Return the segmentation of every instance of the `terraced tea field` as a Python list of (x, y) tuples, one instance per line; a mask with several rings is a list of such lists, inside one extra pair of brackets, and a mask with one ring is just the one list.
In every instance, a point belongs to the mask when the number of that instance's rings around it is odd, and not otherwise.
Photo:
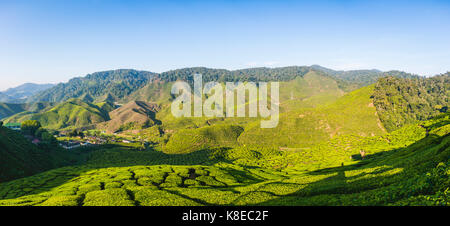
[[(118, 146), (90, 151), (88, 160), (82, 165), (59, 168), (32, 176), (0, 184), (0, 205), (41, 205), (98, 206), (111, 205), (115, 206), (232, 205), (448, 205), (449, 182), (450, 166), (449, 162), (450, 150), (450, 115), (446, 114), (436, 119), (403, 128), (392, 133), (375, 137), (341, 136), (309, 149), (302, 148), (280, 149), (242, 147), (228, 148), (218, 148), (184, 154), (169, 154), (151, 149), (140, 151), (132, 146)], [(359, 152), (362, 148), (368, 153), (365, 159), (360, 159)]]

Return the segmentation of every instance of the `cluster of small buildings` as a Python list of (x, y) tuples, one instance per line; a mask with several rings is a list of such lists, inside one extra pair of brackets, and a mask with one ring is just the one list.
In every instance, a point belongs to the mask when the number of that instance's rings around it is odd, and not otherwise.
[(60, 140), (59, 145), (65, 149), (71, 149), (80, 147), (85, 146), (90, 146), (95, 145), (98, 143), (93, 143), (89, 141), (82, 141), (74, 140), (70, 140), (68, 141), (61, 141)]
[[(88, 146), (105, 144), (109, 141), (105, 138), (94, 136), (86, 136), (84, 137), (78, 137), (78, 139), (63, 141), (60, 140), (59, 143), (60, 146), (65, 149), (72, 149), (84, 146)], [(3, 126), (13, 130), (20, 130), (21, 128), (21, 124), (19, 123), (8, 123), (3, 125)], [(120, 142), (128, 144), (133, 143), (137, 142), (136, 141), (124, 139), (115, 139), (114, 137), (108, 140), (112, 142)], [(32, 136), (26, 135), (25, 137), (29, 139), (32, 143), (37, 145), (41, 142), (40, 140)], [(57, 136), (62, 137), (68, 137), (68, 136), (67, 132), (62, 132), (57, 135)], [(103, 134), (106, 131), (102, 131)]]
[(71, 149), (76, 148), (81, 146), (81, 142), (79, 141), (61, 141), (60, 140), (59, 145), (65, 149)]
[(66, 149), (70, 149), (77, 148), (83, 146), (89, 146), (102, 144), (106, 143), (106, 140), (99, 138), (93, 137), (89, 137), (79, 141), (81, 140), (74, 140), (64, 141), (60, 141), (59, 144), (60, 146)]
[[(59, 141), (59, 145), (64, 148), (67, 149), (71, 149), (83, 146), (87, 146), (98, 145), (107, 143), (107, 140), (103, 138), (94, 136), (88, 136), (84, 137), (78, 137), (78, 139), (77, 140)], [(61, 133), (60, 132), (59, 137), (66, 137), (69, 136), (65, 133)]]
[[(85, 137), (78, 137), (78, 140), (59, 141), (59, 145), (64, 148), (67, 149), (71, 149), (83, 146), (85, 146), (98, 145), (105, 144), (109, 141), (101, 137), (93, 136), (87, 136)], [(21, 124), (19, 123), (8, 123), (3, 125), (3, 126), (13, 130), (21, 130)], [(30, 140), (33, 144), (39, 144), (41, 141), (33, 136), (25, 135), (26, 138)], [(109, 140), (112, 142), (120, 142), (129, 144), (130, 143), (135, 143), (135, 141), (131, 140), (124, 139), (122, 140), (117, 140), (113, 138)], [(62, 132), (57, 135), (60, 137), (68, 137), (68, 134), (66, 132)], [(106, 131), (102, 131), (103, 134)]]
[(93, 144), (103, 144), (107, 143), (107, 140), (99, 137), (91, 136), (87, 136), (89, 137), (86, 137), (82, 140), (84, 140), (88, 143)]

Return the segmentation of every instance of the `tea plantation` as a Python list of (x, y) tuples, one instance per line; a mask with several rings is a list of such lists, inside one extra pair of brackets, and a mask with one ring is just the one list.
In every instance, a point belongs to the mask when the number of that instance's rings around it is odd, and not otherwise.
[[(396, 131), (375, 136), (337, 135), (330, 140), (308, 148), (302, 147), (273, 148), (269, 146), (253, 145), (235, 145), (242, 131), (240, 127), (197, 130), (196, 137), (205, 141), (202, 150), (190, 152), (188, 145), (182, 153), (166, 152), (150, 148), (143, 151), (132, 145), (111, 145), (87, 152), (88, 157), (83, 164), (59, 168), (31, 176), (6, 182), (0, 184), (0, 205), (41, 206), (120, 206), (259, 205), (449, 205), (450, 169), (450, 114), (446, 113), (430, 120), (406, 126)], [(366, 151), (366, 158), (361, 158), (360, 151)], [(219, 134), (215, 131), (223, 131), (227, 134)], [(219, 141), (216, 136), (224, 138)], [(184, 138), (182, 130), (180, 136)]]

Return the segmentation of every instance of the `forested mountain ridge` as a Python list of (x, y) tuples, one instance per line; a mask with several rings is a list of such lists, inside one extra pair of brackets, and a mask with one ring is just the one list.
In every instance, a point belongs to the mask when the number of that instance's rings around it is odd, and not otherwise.
[(87, 76), (75, 78), (66, 83), (62, 83), (52, 88), (28, 98), (26, 102), (61, 102), (73, 98), (82, 98), (88, 95), (92, 98), (94, 102), (109, 101), (121, 101), (145, 86), (155, 82), (164, 83), (182, 80), (192, 83), (194, 74), (202, 74), (204, 82), (214, 81), (219, 82), (225, 82), (250, 81), (257, 82), (280, 81), (291, 81), (297, 77), (301, 77), (311, 71), (315, 71), (321, 73), (325, 76), (329, 76), (336, 80), (341, 88), (347, 91), (350, 91), (375, 82), (379, 78), (387, 75), (411, 77), (414, 76), (406, 73), (383, 73), (376, 70), (336, 71), (315, 65), (317, 66), (294, 66), (275, 68), (253, 68), (236, 70), (216, 69), (201, 67), (184, 68), (160, 73), (156, 73), (129, 69), (123, 69), (106, 71), (89, 74)]
[(86, 76), (72, 79), (68, 82), (59, 84), (52, 88), (27, 99), (27, 102), (47, 101), (50, 102), (59, 102), (67, 100), (71, 98), (81, 98), (88, 94), (95, 101), (119, 101), (148, 84), (154, 82), (171, 82), (181, 80), (192, 82), (194, 74), (202, 74), (204, 82), (212, 81), (223, 82), (228, 81), (232, 82), (241, 81), (285, 81), (293, 79), (298, 76), (302, 76), (309, 71), (309, 67), (290, 67), (270, 69), (268, 68), (259, 68), (231, 71), (223, 69), (213, 69), (201, 67), (195, 67), (193, 68), (187, 68), (169, 71), (158, 74), (152, 72), (123, 69), (100, 72), (93, 73)]
[(144, 86), (149, 80), (155, 76), (155, 73), (128, 69), (118, 69), (120, 70), (115, 70), (91, 73), (84, 77), (73, 78), (66, 83), (61, 83), (54, 87), (38, 94), (27, 99), (27, 102), (38, 102), (42, 101), (51, 102), (60, 102), (65, 101), (71, 98), (78, 98), (86, 96), (88, 94), (96, 101), (103, 101), (107, 96), (116, 101)]
[[(170, 117), (162, 115), (169, 113), (167, 109), (173, 97), (170, 93), (170, 88), (174, 81), (183, 80), (192, 83), (194, 74), (202, 74), (203, 82), (214, 81), (223, 82), (250, 81), (280, 81), (280, 107), (282, 112), (308, 107), (315, 107), (325, 103), (331, 103), (343, 95), (374, 81), (380, 80), (374, 90), (379, 94), (375, 97), (376, 103), (380, 103), (379, 89), (382, 85), (384, 77), (415, 79), (421, 79), (418, 76), (398, 71), (383, 72), (376, 70), (336, 71), (316, 65), (311, 66), (296, 66), (276, 68), (256, 68), (236, 70), (214, 69), (203, 67), (184, 68), (160, 73), (123, 69), (93, 73), (81, 78), (74, 78), (67, 83), (63, 83), (36, 95), (29, 99), (60, 102), (69, 100), (71, 98), (78, 98), (86, 103), (112, 103), (117, 102), (125, 104), (135, 101), (151, 102), (160, 105), (161, 110), (158, 114), (161, 121), (173, 121)], [(43, 123), (45, 127), (53, 125), (55, 129), (61, 129), (65, 127), (83, 126), (91, 122), (94, 124), (110, 120), (107, 116), (90, 120), (85, 119), (82, 124), (77, 120), (70, 120), (63, 127), (61, 123), (46, 123), (46, 118)], [(36, 118), (36, 112), (28, 110), (15, 116), (6, 121), (19, 122), (30, 117), (32, 112)], [(383, 108), (378, 104), (377, 109), (380, 113), (384, 125), (389, 130), (394, 129), (389, 125), (386, 115), (382, 112)], [(21, 111), (8, 111), (4, 117)], [(109, 111), (113, 110), (114, 106), (109, 106)]]
[(352, 70), (344, 71), (342, 70), (338, 71), (330, 69), (317, 65), (313, 65), (310, 67), (316, 70), (321, 71), (326, 73), (331, 76), (353, 84), (357, 85), (357, 87), (369, 85), (375, 83), (378, 79), (389, 76), (401, 78), (420, 78), (421, 76), (400, 71), (394, 70), (384, 72), (376, 69), (368, 70)]
[(289, 66), (291, 67), (269, 68), (254, 68), (235, 70), (232, 71), (223, 69), (214, 69), (202, 67), (196, 67), (173, 70), (161, 73), (159, 76), (163, 81), (171, 81), (182, 80), (190, 82), (192, 81), (195, 74), (202, 74), (203, 80), (206, 82), (210, 81), (223, 82), (235, 82), (239, 81), (243, 82), (248, 81), (258, 82), (279, 81), (287, 81), (295, 79), (298, 76), (302, 76), (311, 70), (311, 68), (306, 66)]
[(393, 77), (392, 76), (379, 79), (376, 85), (373, 97), (374, 104), (377, 109), (378, 114), (385, 127), (390, 131), (397, 129), (407, 124), (415, 123), (416, 121), (427, 120), (449, 110), (450, 98), (450, 73), (440, 75), (429, 78), (415, 78), (409, 79)]

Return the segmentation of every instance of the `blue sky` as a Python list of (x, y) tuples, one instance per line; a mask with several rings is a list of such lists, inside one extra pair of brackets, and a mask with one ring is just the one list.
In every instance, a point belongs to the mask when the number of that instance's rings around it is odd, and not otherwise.
[(292, 1), (106, 1), (99, 0), (83, 1), (18, 1), (0, 0), (0, 91), (26, 82), (47, 83), (65, 82), (70, 78), (97, 71), (122, 68), (131, 68), (158, 72), (185, 67), (198, 66), (233, 69), (264, 66), (273, 67), (317, 64), (334, 69), (373, 69), (388, 70), (395, 69), (425, 75), (431, 75), (450, 71), (450, 1), (316, 1), (312, 2)]

